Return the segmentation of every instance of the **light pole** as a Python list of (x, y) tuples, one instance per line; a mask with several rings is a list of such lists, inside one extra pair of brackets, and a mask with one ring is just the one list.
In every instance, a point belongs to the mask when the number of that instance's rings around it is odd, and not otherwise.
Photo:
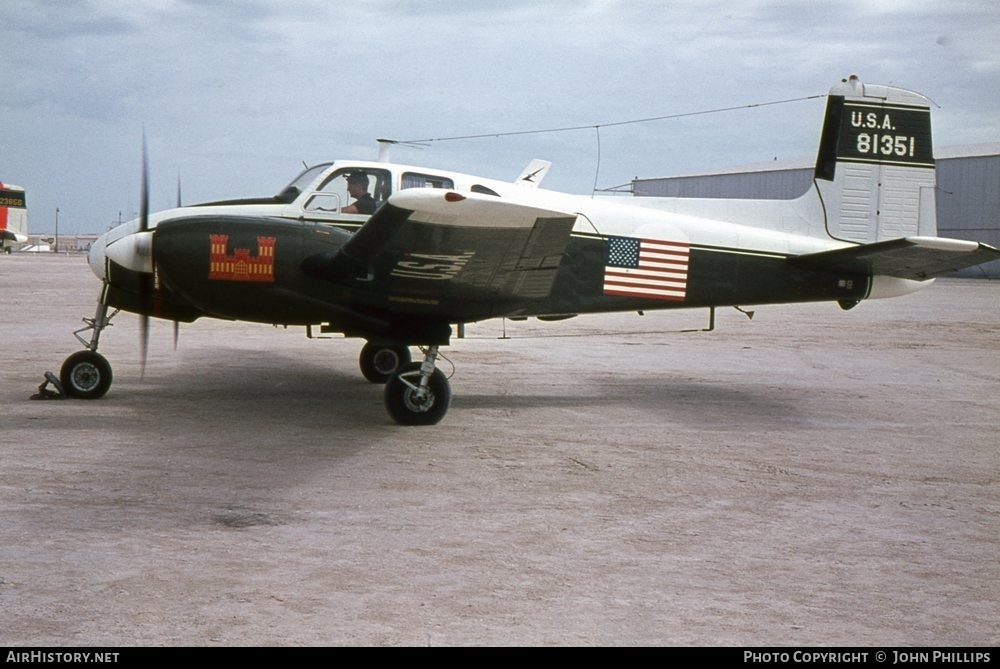
[(55, 211), (55, 235), (54, 252), (58, 254), (58, 233), (59, 211), (58, 206)]

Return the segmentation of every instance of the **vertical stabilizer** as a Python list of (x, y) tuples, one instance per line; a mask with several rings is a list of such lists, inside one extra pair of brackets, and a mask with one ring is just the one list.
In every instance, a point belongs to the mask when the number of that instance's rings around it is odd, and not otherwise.
[(0, 251), (9, 252), (14, 244), (24, 243), (28, 241), (27, 232), (27, 213), (25, 201), (25, 192), (22, 187), (9, 184), (0, 183)]
[(897, 88), (864, 84), (853, 76), (830, 90), (814, 181), (823, 201), (827, 233), (833, 238), (849, 242), (870, 243), (909, 236), (936, 236), (935, 199), (935, 167), (931, 142), (930, 101), (918, 93)]

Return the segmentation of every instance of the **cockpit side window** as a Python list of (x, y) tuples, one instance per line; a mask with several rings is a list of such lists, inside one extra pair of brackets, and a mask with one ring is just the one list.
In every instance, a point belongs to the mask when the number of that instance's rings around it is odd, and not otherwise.
[(391, 175), (389, 171), (381, 169), (344, 167), (335, 171), (324, 180), (307, 201), (304, 207), (305, 211), (330, 214), (337, 213), (351, 213), (370, 214), (387, 199), (391, 192)]
[(447, 177), (409, 172), (402, 174), (402, 189), (415, 188), (433, 188), (454, 189), (454, 184), (453, 180)]

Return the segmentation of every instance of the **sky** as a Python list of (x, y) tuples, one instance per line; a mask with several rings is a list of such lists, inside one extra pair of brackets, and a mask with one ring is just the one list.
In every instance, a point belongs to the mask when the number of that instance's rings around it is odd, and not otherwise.
[[(26, 187), (30, 233), (53, 232), (58, 208), (60, 234), (97, 233), (138, 212), (144, 134), (147, 142), (152, 210), (174, 206), (179, 179), (184, 203), (276, 194), (306, 165), (340, 158), (375, 159), (377, 138), (408, 140), (487, 134), (491, 137), (394, 146), (393, 161), (512, 180), (533, 157), (554, 162), (544, 187), (583, 194), (642, 178), (700, 173), (775, 160), (811, 159), (818, 144), (826, 91), (852, 73), (867, 82), (914, 89), (932, 98), (935, 146), (1000, 142), (1000, 4), (993, 0), (837, 0), (561, 1), (413, 0), (4, 0), (0, 29), (0, 70), (6, 80), (0, 95), (0, 181)], [(511, 135), (506, 133), (581, 126), (579, 130)], [(680, 115), (676, 118), (640, 123), (626, 121)]]

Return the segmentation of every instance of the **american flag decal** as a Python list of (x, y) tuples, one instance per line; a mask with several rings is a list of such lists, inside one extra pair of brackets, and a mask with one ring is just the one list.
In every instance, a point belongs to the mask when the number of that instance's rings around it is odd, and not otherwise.
[(686, 243), (625, 237), (609, 237), (607, 241), (603, 291), (605, 295), (631, 296), (672, 301), (681, 301), (685, 300), (690, 246)]

